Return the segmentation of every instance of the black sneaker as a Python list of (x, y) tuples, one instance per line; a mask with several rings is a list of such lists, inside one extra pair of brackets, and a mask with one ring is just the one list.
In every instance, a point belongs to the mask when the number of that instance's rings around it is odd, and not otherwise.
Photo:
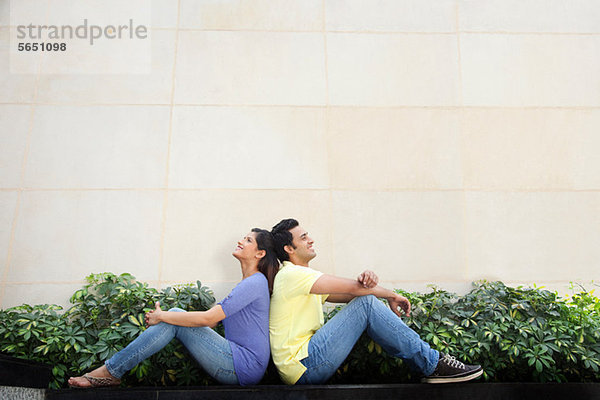
[(422, 379), (422, 382), (427, 383), (455, 383), (468, 381), (477, 378), (483, 374), (483, 368), (479, 365), (466, 365), (458, 360), (454, 357), (447, 354), (440, 353), (440, 358), (436, 368), (432, 374)]

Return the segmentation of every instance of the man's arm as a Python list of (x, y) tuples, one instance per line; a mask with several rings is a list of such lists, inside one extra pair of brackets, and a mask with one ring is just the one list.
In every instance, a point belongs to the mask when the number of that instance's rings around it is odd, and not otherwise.
[(329, 294), (326, 301), (330, 303), (347, 303), (357, 296), (346, 294)]
[(398, 309), (399, 306), (407, 316), (410, 315), (410, 302), (404, 297), (390, 290), (377, 286), (370, 288), (364, 287), (361, 283), (356, 280), (338, 277), (331, 275), (323, 274), (312, 286), (310, 293), (315, 294), (329, 294), (328, 301), (333, 302), (342, 299), (346, 299), (350, 296), (353, 298), (358, 296), (373, 295), (377, 297), (386, 299), (393, 312), (400, 316), (402, 315)]
[[(359, 275), (358, 274), (357, 280), (363, 287), (368, 288), (374, 288), (378, 283), (378, 278), (374, 271), (366, 270)], [(350, 294), (329, 294), (326, 302), (335, 303), (347, 303), (357, 296)]]

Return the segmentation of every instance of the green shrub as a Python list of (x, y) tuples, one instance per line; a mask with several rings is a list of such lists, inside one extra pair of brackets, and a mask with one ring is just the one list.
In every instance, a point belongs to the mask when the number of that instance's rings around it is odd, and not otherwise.
[[(435, 348), (465, 361), (483, 364), (484, 379), (488, 381), (579, 382), (600, 381), (600, 300), (581, 287), (580, 292), (567, 298), (561, 298), (556, 294), (540, 288), (510, 288), (499, 282), (477, 282), (468, 294), (459, 296), (434, 287), (431, 293), (422, 294), (397, 291), (412, 301), (412, 316), (404, 320)], [(206, 310), (215, 302), (212, 292), (201, 284), (176, 286), (159, 291), (135, 280), (130, 274), (93, 274), (87, 278), (88, 284), (74, 294), (71, 299), (73, 306), (65, 312), (57, 305), (20, 306), (0, 311), (0, 350), (17, 357), (49, 363), (54, 366), (52, 388), (64, 387), (68, 376), (80, 375), (102, 364), (105, 360), (124, 347), (144, 330), (144, 313), (153, 308), (154, 301), (160, 301), (163, 309), (178, 307), (189, 310)], [(411, 372), (401, 360), (389, 356), (364, 333), (349, 356), (332, 379), (331, 383), (393, 383), (418, 381), (419, 375)], [(206, 385), (214, 382), (196, 363), (178, 341), (172, 341), (167, 347), (133, 369), (123, 380), (125, 385)], [(275, 369), (271, 365), (262, 383), (276, 384), (280, 383)], [(333, 317), (340, 306), (325, 315), (326, 319)], [(222, 325), (216, 328), (222, 334)]]
[[(581, 287), (581, 292), (565, 299), (552, 292), (538, 288), (510, 288), (499, 282), (477, 282), (469, 293), (463, 296), (458, 296), (435, 287), (431, 293), (424, 294), (396, 291), (409, 299), (412, 305), (412, 316), (405, 320), (421, 337), (435, 348), (470, 363), (478, 363), (483, 366), (485, 381), (536, 382), (600, 382), (600, 300)], [(417, 379), (400, 360), (389, 356), (364, 333), (361, 338), (334, 378), (335, 382), (343, 383), (374, 382), (411, 382)], [(327, 317), (335, 315), (335, 309)]]
[[(88, 284), (74, 293), (71, 299), (73, 306), (61, 314), (62, 307), (55, 305), (20, 306), (0, 311), (0, 350), (16, 357), (38, 361), (53, 365), (53, 378), (50, 388), (64, 387), (69, 376), (78, 376), (100, 365), (115, 353), (123, 348), (144, 330), (144, 313), (154, 308), (155, 301), (160, 301), (162, 309), (174, 307), (200, 311), (209, 309), (215, 301), (212, 292), (198, 281), (195, 285), (180, 285), (159, 291), (135, 280), (131, 274), (114, 275), (110, 272), (87, 276)], [(166, 348), (140, 364), (124, 377), (124, 383), (149, 386), (174, 384), (187, 385), (208, 384), (211, 380), (186, 353), (184, 348), (178, 341), (172, 341)]]

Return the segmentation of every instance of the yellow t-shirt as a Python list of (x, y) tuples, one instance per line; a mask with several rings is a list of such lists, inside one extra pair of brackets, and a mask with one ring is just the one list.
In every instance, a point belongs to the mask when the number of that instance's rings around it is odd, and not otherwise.
[(297, 266), (286, 260), (275, 277), (270, 307), (270, 319), (269, 324), (271, 353), (274, 362), (284, 383), (293, 385), (300, 378), (306, 369), (299, 361), (308, 356), (308, 344), (314, 334), (324, 323), (322, 306), (329, 295), (316, 295), (310, 293), (312, 286), (322, 273), (307, 267)]

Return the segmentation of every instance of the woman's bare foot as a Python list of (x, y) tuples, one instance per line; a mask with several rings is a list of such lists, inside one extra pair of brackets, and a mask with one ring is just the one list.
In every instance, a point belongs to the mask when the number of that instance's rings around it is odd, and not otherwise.
[[(110, 386), (117, 385), (121, 382), (119, 379), (115, 378), (108, 372), (107, 368), (104, 365), (88, 373), (83, 376), (77, 377), (73, 377), (69, 378), (68, 382), (69, 386), (76, 387), (85, 388), (101, 386)], [(92, 379), (94, 378), (100, 378), (98, 379)]]

